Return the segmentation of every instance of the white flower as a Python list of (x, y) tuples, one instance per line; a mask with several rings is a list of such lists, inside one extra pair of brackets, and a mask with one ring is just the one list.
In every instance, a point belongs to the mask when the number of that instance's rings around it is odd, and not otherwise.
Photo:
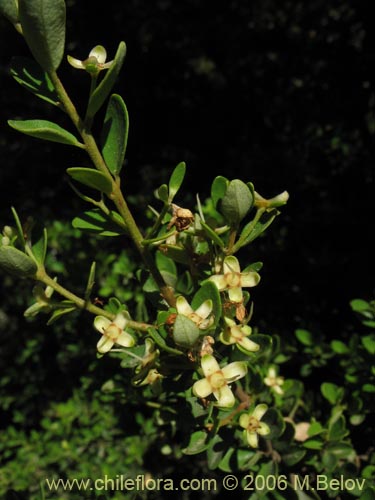
[(212, 300), (208, 299), (203, 302), (195, 311), (183, 296), (179, 296), (177, 299), (176, 304), (177, 313), (181, 315), (185, 316), (192, 320), (199, 329), (204, 330), (208, 328), (212, 325), (214, 321), (214, 317), (209, 317), (212, 312), (213, 307)]
[(132, 347), (135, 343), (134, 338), (128, 333), (124, 331), (129, 318), (125, 316), (125, 313), (118, 313), (113, 321), (103, 316), (96, 316), (94, 322), (94, 326), (102, 335), (101, 339), (98, 341), (97, 348), (99, 353), (103, 354), (107, 352), (116, 344), (126, 347)]
[(235, 344), (241, 347), (247, 351), (254, 352), (259, 350), (260, 346), (248, 338), (252, 331), (251, 327), (247, 325), (238, 325), (234, 320), (230, 318), (224, 317), (224, 319), (226, 326), (219, 336), (220, 341), (226, 345)]
[(258, 404), (252, 412), (243, 414), (240, 416), (239, 421), (240, 426), (244, 428), (244, 435), (249, 445), (254, 448), (258, 448), (258, 435), (264, 436), (270, 433), (270, 427), (265, 423), (260, 421), (268, 409), (267, 404)]
[(277, 376), (277, 373), (275, 368), (273, 367), (269, 367), (267, 375), (264, 379), (264, 383), (268, 386), (272, 388), (276, 393), (280, 395), (284, 394), (284, 392), (281, 386), (284, 382), (284, 378), (280, 376)]
[(73, 56), (68, 55), (67, 58), (70, 65), (77, 69), (81, 69), (85, 70), (91, 74), (96, 75), (102, 70), (107, 69), (112, 65), (113, 61), (105, 62), (107, 57), (107, 53), (105, 48), (101, 45), (97, 45), (91, 50), (87, 59), (83, 61), (72, 57)]
[(259, 283), (260, 277), (258, 273), (252, 271), (246, 272), (241, 272), (240, 266), (238, 260), (235, 256), (229, 256), (224, 259), (223, 266), (223, 274), (212, 275), (209, 280), (214, 282), (214, 283), (220, 291), (228, 290), (229, 299), (233, 302), (241, 303), (243, 300), (242, 287), (254, 287)]
[(193, 388), (193, 394), (200, 398), (206, 398), (212, 393), (218, 402), (216, 406), (223, 407), (232, 407), (236, 401), (233, 393), (228, 384), (240, 379), (246, 375), (247, 371), (246, 363), (242, 362), (233, 362), (222, 368), (221, 368), (216, 360), (213, 356), (208, 354), (203, 356), (201, 360), (201, 366), (205, 378), (201, 379), (194, 383)]

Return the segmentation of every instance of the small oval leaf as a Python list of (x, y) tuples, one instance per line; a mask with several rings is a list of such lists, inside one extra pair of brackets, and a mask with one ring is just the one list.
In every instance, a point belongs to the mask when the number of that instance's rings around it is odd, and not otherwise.
[(180, 162), (175, 168), (170, 178), (169, 183), (169, 202), (172, 202), (173, 199), (177, 193), (181, 186), (185, 175), (186, 170), (186, 166), (185, 162)]
[(66, 9), (64, 0), (18, 0), (19, 8), (19, 17), (24, 37), (28, 46), (36, 60), (45, 71), (55, 71), (60, 64), (64, 53), (65, 41), (65, 33)]
[(13, 247), (9, 246), (0, 246), (0, 268), (13, 275), (21, 278), (30, 277), (34, 276), (37, 271), (37, 266), (35, 262), (29, 257), (19, 250)]
[(104, 124), (101, 136), (102, 150), (103, 156), (110, 171), (114, 175), (118, 175), (122, 168), (124, 161), (128, 138), (129, 120), (127, 108), (121, 96), (114, 94), (110, 98), (104, 120)]
[(221, 200), (220, 210), (221, 212), (231, 224), (238, 225), (241, 220), (243, 219), (253, 206), (254, 198), (249, 188), (245, 183), (238, 179), (234, 179), (229, 184), (224, 196)]
[(87, 118), (93, 118), (96, 113), (101, 107), (109, 95), (116, 81), (122, 66), (125, 57), (126, 51), (126, 44), (122, 41), (119, 45), (114, 59), (112, 64), (103, 79), (91, 95), (89, 101), (87, 113)]
[(93, 169), (80, 167), (67, 168), (67, 173), (75, 180), (91, 188), (95, 189), (108, 195), (110, 195), (112, 191), (112, 181), (101, 172)]
[(183, 315), (178, 314), (175, 321), (173, 331), (173, 337), (176, 344), (182, 347), (186, 348), (190, 348), (194, 346), (200, 335), (200, 331), (193, 321), (187, 317)]
[(225, 177), (221, 176), (217, 176), (214, 180), (211, 187), (211, 197), (215, 208), (216, 208), (218, 201), (223, 198), (226, 192), (229, 182)]
[(73, 227), (90, 233), (105, 236), (118, 236), (126, 232), (119, 227), (123, 224), (123, 220), (119, 214), (115, 212), (111, 212), (113, 218), (119, 220), (119, 226), (115, 222), (106, 216), (98, 209), (94, 209), (85, 212), (80, 216), (74, 218), (72, 222)]
[(41, 139), (79, 147), (84, 148), (83, 144), (79, 142), (75, 136), (58, 125), (52, 122), (45, 120), (8, 120), (9, 126), (18, 131), (27, 135)]

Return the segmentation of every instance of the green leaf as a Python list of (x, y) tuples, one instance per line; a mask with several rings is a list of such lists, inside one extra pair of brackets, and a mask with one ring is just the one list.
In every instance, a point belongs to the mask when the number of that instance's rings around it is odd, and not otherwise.
[(204, 431), (196, 431), (191, 434), (188, 446), (181, 451), (186, 455), (194, 455), (202, 452), (206, 450), (208, 446), (207, 442), (207, 433)]
[(25, 240), (23, 228), (17, 212), (13, 206), (11, 209), (15, 222), (17, 230), (17, 234), (20, 244), (24, 247), (26, 246), (26, 242)]
[(322, 454), (322, 463), (324, 467), (327, 471), (332, 472), (336, 467), (338, 463), (338, 458), (336, 455), (325, 450)]
[(240, 180), (234, 179), (229, 184), (224, 196), (221, 200), (220, 211), (223, 214), (230, 224), (237, 226), (240, 222), (247, 214), (253, 206), (254, 198), (248, 186)]
[(47, 229), (44, 228), (42, 233), (35, 243), (32, 246), (32, 252), (35, 258), (40, 265), (43, 265), (46, 257), (47, 247)]
[(373, 384), (367, 383), (363, 385), (362, 388), (363, 391), (369, 393), (375, 393), (375, 385)]
[(333, 383), (325, 382), (321, 384), (321, 392), (324, 397), (333, 405), (337, 403), (342, 399), (343, 393), (343, 388), (340, 387)]
[(217, 176), (214, 180), (211, 187), (211, 196), (213, 203), (214, 207), (216, 208), (219, 201), (219, 200), (223, 198), (226, 192), (229, 182), (225, 177), (221, 176)]
[(346, 436), (347, 436), (349, 432), (346, 427), (346, 422), (345, 417), (342, 415), (337, 419), (329, 426), (328, 433), (328, 439), (332, 441), (338, 441), (342, 439)]
[(331, 347), (334, 352), (338, 354), (346, 354), (350, 351), (347, 345), (343, 342), (339, 340), (332, 340), (331, 343)]
[(323, 426), (317, 421), (313, 421), (315, 422), (312, 422), (308, 430), (308, 434), (310, 438), (311, 437), (322, 433), (326, 431), (325, 430)]
[[(73, 227), (84, 231), (102, 236), (117, 236), (125, 233), (121, 231), (120, 227), (102, 212), (98, 209), (94, 209), (92, 210), (86, 211), (80, 216), (74, 218), (72, 222)], [(112, 216), (117, 219), (122, 223), (123, 222), (121, 216), (115, 212), (111, 212)]]
[(308, 449), (317, 450), (319, 450), (323, 448), (323, 444), (324, 444), (321, 440), (315, 439), (307, 439), (303, 444), (304, 447)]
[(120, 71), (122, 67), (126, 52), (126, 44), (122, 41), (119, 45), (114, 59), (109, 69), (106, 73), (103, 79), (91, 95), (89, 100), (87, 114), (87, 118), (93, 118), (94, 116), (101, 107), (111, 92), (113, 87), (115, 84)]
[(18, 8), (16, 0), (0, 0), (0, 13), (4, 15), (12, 24), (16, 24), (19, 22), (18, 13)]
[(155, 260), (156, 264), (167, 285), (168, 285), (174, 288), (176, 284), (177, 278), (177, 269), (174, 261), (160, 251), (156, 253)]
[(228, 448), (228, 443), (226, 443), (224, 439), (217, 433), (211, 441), (210, 440), (209, 446), (207, 450), (207, 463), (209, 470), (213, 470), (217, 468), (223, 457)]
[(363, 346), (367, 351), (369, 354), (374, 355), (375, 353), (375, 335), (371, 334), (361, 338), (361, 342)]
[(27, 135), (41, 139), (79, 147), (84, 148), (83, 144), (79, 142), (75, 136), (58, 125), (52, 122), (45, 120), (8, 120), (8, 124), (14, 129)]
[(188, 253), (185, 248), (173, 245), (161, 245), (160, 247), (163, 251), (165, 255), (169, 257), (176, 262), (183, 264), (189, 264), (190, 260), (189, 254)]
[(93, 262), (90, 268), (89, 276), (88, 278), (84, 296), (85, 300), (88, 301), (91, 295), (95, 282), (96, 262)]
[(169, 183), (169, 198), (168, 200), (170, 204), (179, 190), (182, 184), (183, 180), (185, 176), (186, 169), (186, 165), (185, 162), (180, 162), (175, 168), (170, 178)]
[(65, 33), (66, 11), (64, 0), (18, 0), (19, 8), (19, 17), (24, 37), (35, 59), (45, 71), (51, 72), (56, 70), (60, 64), (64, 53), (65, 41)]
[(101, 172), (94, 169), (89, 168), (77, 167), (72, 168), (68, 168), (67, 173), (75, 180), (89, 187), (97, 190), (103, 192), (109, 196), (112, 192), (112, 183), (111, 179)]
[(33, 277), (37, 271), (37, 266), (34, 260), (29, 257), (19, 250), (13, 247), (9, 246), (0, 246), (0, 268), (13, 275), (22, 278)]
[(286, 425), (282, 415), (279, 411), (274, 408), (269, 408), (263, 418), (263, 421), (269, 425), (270, 429), (270, 433), (265, 436), (266, 439), (274, 439), (280, 436), (284, 431)]
[(212, 326), (216, 326), (221, 318), (221, 303), (220, 294), (217, 287), (213, 282), (209, 281), (205, 281), (197, 292), (194, 296), (191, 303), (192, 308), (195, 310), (206, 300), (210, 299), (212, 302), (212, 313), (214, 317), (214, 322)]
[(282, 454), (282, 460), (286, 465), (287, 467), (291, 467), (295, 465), (302, 460), (306, 453), (306, 450), (299, 448), (301, 447), (295, 446), (290, 446), (287, 451), (287, 452)]
[(11, 64), (10, 72), (12, 76), (20, 85), (40, 98), (54, 105), (59, 105), (59, 100), (52, 83), (48, 75), (33, 59), (24, 57), (13, 57)]
[(353, 450), (352, 446), (348, 444), (345, 442), (341, 442), (337, 443), (328, 443), (326, 447), (326, 450), (339, 458), (343, 458), (347, 460), (348, 461), (352, 461), (355, 459), (356, 455), (355, 450)]
[(199, 329), (192, 320), (185, 316), (180, 314), (178, 314), (175, 321), (173, 329), (173, 338), (176, 344), (177, 345), (188, 349), (193, 347), (197, 341), (201, 334)]
[(298, 329), (295, 331), (295, 335), (299, 342), (306, 346), (312, 346), (313, 344), (313, 338), (312, 333), (304, 329)]
[(71, 306), (72, 302), (67, 300), (68, 301), (62, 301), (60, 304), (61, 307), (55, 310), (50, 317), (47, 323), (47, 325), (51, 325), (52, 324), (63, 316), (77, 310), (76, 306)]
[(223, 247), (225, 246), (223, 241), (215, 231), (207, 224), (202, 220), (200, 220), (200, 223), (203, 230), (208, 237), (221, 248), (225, 248)]
[(119, 175), (123, 165), (124, 161), (128, 138), (129, 120), (127, 108), (121, 96), (117, 94), (113, 94), (110, 98), (107, 108), (102, 131), (101, 138), (102, 150), (103, 156), (110, 171), (114, 175)]
[(244, 226), (239, 238), (234, 247), (233, 251), (238, 251), (242, 247), (247, 245), (253, 241), (263, 233), (271, 224), (275, 218), (280, 212), (275, 209), (271, 209), (262, 213), (258, 221), (254, 219)]
[(369, 303), (367, 301), (360, 299), (353, 299), (350, 303), (351, 308), (356, 312), (360, 312), (368, 310), (370, 307)]
[(168, 191), (168, 187), (166, 184), (162, 184), (155, 192), (155, 194), (156, 198), (162, 201), (166, 204), (168, 204), (169, 195)]

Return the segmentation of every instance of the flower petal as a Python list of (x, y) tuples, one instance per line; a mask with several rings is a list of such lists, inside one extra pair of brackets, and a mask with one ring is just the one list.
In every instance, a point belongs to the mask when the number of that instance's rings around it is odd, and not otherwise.
[(255, 352), (259, 350), (260, 348), (259, 344), (258, 344), (254, 342), (248, 338), (246, 337), (241, 338), (243, 339), (238, 340), (238, 344), (239, 344), (245, 349), (250, 352)]
[(202, 318), (205, 319), (211, 314), (213, 308), (213, 304), (211, 299), (207, 299), (196, 309), (195, 313)]
[(94, 320), (94, 326), (100, 333), (104, 333), (104, 332), (108, 327), (111, 323), (111, 321), (107, 318), (103, 316), (96, 316)]
[(243, 298), (242, 289), (241, 287), (232, 287), (234, 288), (229, 288), (228, 293), (230, 301), (239, 303), (243, 302)]
[(256, 286), (259, 282), (260, 280), (260, 276), (258, 273), (254, 272), (250, 272), (246, 273), (242, 273), (241, 276), (241, 286), (244, 287), (252, 287)]
[(245, 431), (248, 444), (252, 447), (255, 448), (259, 447), (258, 446), (258, 436), (256, 432)]
[(268, 409), (268, 406), (265, 404), (260, 404), (256, 406), (252, 413), (252, 416), (258, 420), (261, 420), (264, 415)]
[(114, 343), (112, 340), (107, 337), (103, 335), (100, 339), (97, 344), (97, 349), (100, 353), (104, 354), (108, 352), (113, 347)]
[(268, 435), (270, 433), (270, 429), (268, 425), (266, 423), (262, 422), (260, 422), (260, 426), (257, 430), (257, 433), (262, 436)]
[(224, 274), (230, 272), (240, 273), (240, 267), (238, 259), (234, 256), (229, 256), (224, 259), (224, 266), (223, 264)]
[(235, 399), (234, 395), (232, 391), (228, 385), (225, 385), (218, 390), (213, 392), (213, 393), (215, 397), (218, 401), (217, 406), (228, 408), (232, 407), (235, 403)]
[(190, 305), (184, 296), (178, 296), (176, 302), (176, 307), (178, 314), (180, 314), (186, 316), (193, 313), (194, 312)]
[(203, 379), (199, 380), (198, 381), (194, 383), (192, 390), (194, 395), (200, 398), (205, 398), (210, 395), (213, 391), (211, 385), (207, 379)]
[(203, 356), (201, 360), (201, 366), (205, 377), (208, 377), (214, 373), (218, 371), (220, 371), (220, 367), (218, 363), (215, 358), (211, 355), (207, 354), (207, 355)]
[(247, 366), (245, 362), (237, 361), (229, 364), (223, 368), (222, 369), (223, 374), (225, 378), (228, 382), (232, 382), (237, 380), (245, 376), (247, 372)]
[(73, 56), (68, 55), (67, 58), (68, 61), (70, 65), (77, 69), (85, 69), (85, 67), (83, 64), (82, 60), (77, 59), (72, 57)]
[(128, 322), (128, 320), (125, 315), (124, 313), (118, 313), (115, 318), (113, 322), (121, 329), (123, 330), (126, 326)]
[(102, 64), (105, 63), (107, 57), (107, 53), (105, 48), (103, 46), (99, 45), (97, 45), (90, 51), (89, 56), (90, 57), (94, 57), (96, 58), (98, 63)]
[(214, 275), (209, 278), (210, 282), (211, 281), (215, 284), (219, 291), (222, 291), (226, 289), (227, 287), (227, 283), (225, 278), (224, 275)]
[(247, 429), (248, 425), (249, 425), (249, 421), (250, 417), (248, 413), (243, 413), (240, 415), (239, 422), (240, 426), (246, 429)]
[(124, 347), (132, 347), (135, 343), (134, 339), (131, 335), (124, 331), (119, 336), (116, 341), (116, 344), (118, 344)]
[(237, 341), (236, 340), (231, 334), (229, 330), (226, 329), (222, 331), (219, 336), (219, 339), (223, 344), (228, 345), (233, 344)]

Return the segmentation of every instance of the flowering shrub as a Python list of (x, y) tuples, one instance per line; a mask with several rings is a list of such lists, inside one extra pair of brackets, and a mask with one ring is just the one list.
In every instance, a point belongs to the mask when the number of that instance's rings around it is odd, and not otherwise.
[[(124, 164), (129, 126), (128, 112), (123, 98), (112, 91), (125, 59), (126, 45), (121, 41), (112, 60), (108, 62), (105, 48), (97, 44), (83, 61), (68, 54), (66, 61), (79, 71), (76, 78), (88, 73), (91, 82), (85, 112), (81, 117), (58, 74), (65, 52), (65, 1), (58, 0), (1, 0), (0, 8), (24, 38), (34, 59), (13, 60), (11, 72), (17, 82), (70, 119), (73, 132), (56, 123), (42, 119), (9, 120), (9, 125), (15, 130), (38, 139), (60, 143), (79, 149), (89, 157), (91, 167), (67, 167), (73, 192), (82, 200), (85, 210), (73, 219), (72, 226), (82, 234), (131, 241), (139, 259), (136, 267), (137, 287), (141, 288), (146, 308), (136, 311), (114, 293), (104, 302), (95, 298), (97, 263), (91, 263), (82, 296), (63, 286), (61, 277), (48, 271), (48, 229), (26, 227), (13, 207), (13, 221), (3, 227), (0, 248), (0, 267), (18, 279), (35, 281), (35, 303), (26, 309), (25, 316), (32, 317), (44, 312), (49, 315), (48, 323), (66, 320), (69, 314), (82, 310), (92, 315), (92, 342), (97, 345), (97, 358), (112, 356), (118, 362), (117, 370), (126, 370), (128, 383), (121, 388), (124, 393), (138, 391), (135, 401), (155, 410), (149, 420), (163, 432), (164, 445), (175, 458), (197, 455), (204, 458), (208, 470), (239, 475), (247, 498), (270, 495), (274, 498), (316, 498), (316, 494), (303, 479), (295, 481), (296, 475), (313, 478), (325, 474), (325, 493), (334, 497), (337, 477), (357, 478), (349, 493), (365, 498), (374, 492), (371, 481), (375, 471), (371, 456), (359, 457), (351, 442), (347, 424), (360, 425), (368, 416), (370, 407), (365, 406), (361, 391), (346, 395), (344, 388), (329, 382), (322, 385), (321, 393), (330, 406), (324, 415), (314, 410), (314, 400), (307, 398), (302, 381), (284, 377), (280, 366), (294, 356), (293, 347), (284, 347), (278, 338), (262, 333), (252, 324), (253, 289), (260, 284), (262, 262), (245, 262), (243, 250), (267, 230), (289, 199), (286, 191), (269, 198), (261, 196), (250, 181), (217, 176), (212, 180), (210, 200), (201, 201), (198, 192), (195, 206), (182, 207), (177, 204), (187, 167), (183, 161), (173, 169), (166, 183), (155, 189), (155, 206), (146, 207), (150, 227), (140, 227), (129, 206)], [(316, 355), (320, 363), (324, 361), (323, 351), (316, 354), (310, 332), (298, 331), (296, 336), (308, 357)], [(342, 354), (341, 365), (350, 364), (345, 346), (336, 342), (330, 348), (328, 358)], [(276, 489), (270, 482), (256, 483), (256, 492), (248, 488), (250, 475), (279, 478)], [(372, 333), (363, 344), (363, 357), (372, 354), (374, 338)], [(367, 394), (374, 392), (372, 369), (362, 390)], [(97, 113), (104, 108), (104, 121), (100, 124)], [(178, 451), (173, 452), (173, 443), (179, 439)], [(351, 381), (360, 376), (354, 369)], [(102, 336), (95, 339), (95, 330)]]

